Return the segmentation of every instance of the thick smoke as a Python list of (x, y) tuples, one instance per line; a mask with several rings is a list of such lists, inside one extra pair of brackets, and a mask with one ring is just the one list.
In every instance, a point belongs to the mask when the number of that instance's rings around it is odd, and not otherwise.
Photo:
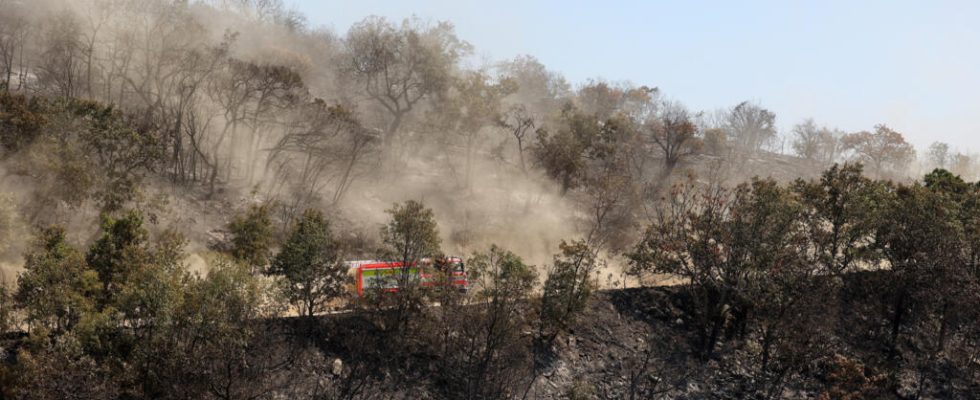
[[(495, 243), (516, 252), (538, 266), (547, 263), (561, 240), (577, 236), (583, 229), (577, 209), (543, 174), (520, 168), (515, 142), (506, 129), (491, 125), (471, 134), (472, 145), (468, 159), (453, 127), (432, 127), (425, 120), (436, 110), (429, 98), (407, 117), (399, 131), (401, 145), (396, 154), (375, 148), (367, 150), (347, 179), (338, 183), (339, 166), (330, 165), (309, 189), (293, 182), (297, 166), (280, 162), (273, 150), (288, 133), (302, 131), (304, 104), (320, 98), (326, 106), (343, 105), (353, 116), (358, 129), (369, 133), (384, 129), (389, 121), (383, 109), (339, 75), (346, 58), (342, 33), (304, 27), (300, 18), (279, 6), (261, 8), (250, 2), (196, 2), (186, 6), (166, 1), (72, 1), (0, 2), (8, 18), (22, 19), (32, 34), (24, 44), (23, 73), (13, 89), (29, 94), (63, 94), (115, 104), (130, 113), (156, 113), (164, 121), (179, 119), (176, 135), (194, 147), (179, 155), (187, 160), (180, 185), (173, 182), (174, 170), (157, 170), (144, 177), (139, 195), (130, 205), (148, 213), (152, 230), (176, 229), (188, 238), (189, 261), (200, 269), (216, 234), (236, 211), (258, 201), (285, 204), (278, 218), (285, 223), (298, 206), (325, 208), (337, 219), (336, 225), (348, 234), (375, 238), (391, 204), (411, 199), (422, 201), (436, 213), (446, 252), (464, 256)], [(67, 226), (75, 243), (86, 246), (97, 233), (99, 206), (94, 200), (71, 206), (57, 204), (30, 217), (13, 205), (30, 203), (33, 182), (28, 177), (5, 177), (0, 219), (4, 222), (4, 269), (12, 276), (33, 226), (55, 223)], [(267, 67), (282, 67), (301, 78), (302, 85), (272, 88), (262, 94), (279, 97), (276, 104), (251, 98), (239, 106), (234, 103), (236, 75)], [(75, 80), (65, 93), (51, 93), (59, 76), (51, 70), (50, 48), (67, 45), (74, 61), (86, 64), (66, 73)], [(509, 104), (527, 101), (518, 93), (503, 99)], [(343, 197), (335, 195), (339, 184), (344, 184)], [(269, 68), (267, 76), (283, 73)]]

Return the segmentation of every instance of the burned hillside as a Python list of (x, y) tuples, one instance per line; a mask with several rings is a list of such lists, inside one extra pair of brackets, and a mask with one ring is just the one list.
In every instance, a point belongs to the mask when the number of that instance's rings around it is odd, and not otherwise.
[(980, 169), (971, 153), (938, 141), (917, 154), (912, 133), (883, 121), (849, 131), (810, 118), (782, 125), (773, 107), (761, 101), (740, 101), (717, 110), (695, 110), (659, 86), (595, 78), (573, 83), (532, 55), (476, 63), (480, 51), (449, 21), (367, 16), (343, 31), (315, 26), (278, 0), (0, 0), (0, 398), (430, 399), (741, 398), (977, 398), (980, 394)]

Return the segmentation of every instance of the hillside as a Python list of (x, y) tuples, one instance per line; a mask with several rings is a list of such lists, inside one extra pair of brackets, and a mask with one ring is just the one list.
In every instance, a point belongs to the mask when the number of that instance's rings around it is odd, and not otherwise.
[[(828, 399), (973, 399), (980, 391), (980, 365), (975, 344), (965, 350), (974, 354), (946, 354), (944, 364), (917, 366), (915, 360), (922, 342), (905, 342), (897, 355), (888, 357), (881, 334), (887, 322), (873, 318), (871, 310), (851, 307), (884, 295), (879, 282), (887, 272), (855, 274), (847, 278), (848, 297), (823, 299), (824, 313), (839, 313), (832, 309), (840, 307), (838, 328), (817, 339), (820, 343), (793, 371), (777, 380), (759, 370), (759, 348), (746, 339), (757, 333), (731, 333), (715, 356), (705, 363), (688, 350), (696, 338), (683, 307), (685, 286), (599, 291), (572, 327), (548, 348), (525, 348), (537, 359), (537, 365), (510, 364), (517, 375), (505, 391), (515, 396), (542, 399), (592, 398), (603, 399), (730, 399), (761, 398)], [(378, 363), (382, 334), (370, 328), (374, 317), (367, 311), (307, 319), (301, 318), (279, 318), (264, 322), (263, 336), (247, 356), (264, 374), (252, 375), (254, 380), (227, 381), (240, 395), (261, 393), (268, 398), (460, 398), (459, 386), (447, 385), (438, 339), (423, 337), (405, 338), (404, 347), (414, 349), (400, 365)], [(12, 363), (18, 341), (8, 338), (4, 343), (5, 363)], [(522, 335), (526, 338), (536, 335), (533, 326), (524, 326)], [(956, 339), (976, 342), (976, 337)], [(438, 307), (427, 312), (440, 313)]]
[[(875, 298), (887, 295), (880, 282), (888, 272), (855, 274), (847, 278), (847, 296), (821, 299), (822, 312), (839, 315), (838, 328), (826, 333), (815, 327), (809, 333), (828, 335), (814, 339), (820, 342), (793, 371), (778, 380), (760, 371), (760, 349), (749, 339), (758, 332), (731, 333), (716, 356), (704, 363), (688, 349), (697, 337), (683, 308), (685, 286), (655, 287), (599, 291), (569, 331), (537, 355), (538, 370), (518, 379), (520, 383), (511, 387), (520, 397), (528, 390), (528, 398), (543, 399), (591, 398), (604, 399), (721, 399), (774, 398), (813, 399), (973, 399), (980, 393), (980, 361), (977, 357), (976, 336), (958, 338), (973, 343), (960, 354), (945, 354), (943, 364), (916, 366), (923, 343), (914, 340), (904, 343), (897, 355), (888, 356), (884, 333), (887, 323), (874, 317), (872, 309), (853, 306), (873, 303)], [(363, 355), (347, 346), (346, 334), (361, 322), (358, 316), (321, 318), (311, 330), (303, 321), (283, 320), (297, 336), (310, 338), (320, 366), (315, 379), (331, 381), (330, 387), (358, 372), (376, 379), (395, 379), (370, 385), (382, 391), (365, 396), (417, 398), (457, 398), (447, 390), (437, 365), (444, 361), (436, 354), (414, 354), (410, 370), (392, 370), (381, 365), (361, 365)], [(334, 365), (344, 365), (344, 371), (335, 375)], [(529, 390), (526, 385), (531, 376), (537, 376)], [(522, 334), (533, 335), (530, 326)]]
[[(0, 0), (0, 400), (139, 399), (649, 399), (980, 399), (980, 157), (940, 141), (916, 150), (924, 133), (906, 129), (903, 115), (873, 114), (847, 130), (797, 114), (816, 102), (767, 103), (704, 90), (701, 98), (725, 99), (726, 107), (697, 110), (654, 83), (589, 79), (573, 83), (532, 55), (486, 61), (451, 21), (366, 15), (343, 32), (312, 24), (280, 0)], [(671, 53), (658, 55), (660, 66), (688, 60)], [(777, 120), (777, 110), (794, 109), (793, 121)], [(348, 260), (378, 260), (352, 268)]]

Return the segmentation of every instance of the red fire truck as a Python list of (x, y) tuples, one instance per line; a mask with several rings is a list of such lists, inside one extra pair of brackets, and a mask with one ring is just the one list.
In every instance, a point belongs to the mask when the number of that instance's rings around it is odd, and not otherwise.
[(446, 257), (437, 259), (425, 258), (417, 263), (411, 261), (407, 267), (402, 262), (369, 260), (351, 261), (346, 262), (355, 279), (357, 295), (363, 297), (365, 290), (379, 289), (388, 292), (396, 292), (401, 285), (408, 284), (418, 285), (428, 288), (439, 288), (448, 286), (464, 292), (468, 287), (468, 282), (464, 264), (462, 259), (458, 257)]

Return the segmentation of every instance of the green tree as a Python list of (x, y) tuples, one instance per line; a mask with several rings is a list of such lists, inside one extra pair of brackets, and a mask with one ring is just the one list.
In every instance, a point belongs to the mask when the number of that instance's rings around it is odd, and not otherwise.
[(541, 303), (541, 311), (542, 327), (548, 341), (553, 340), (558, 334), (569, 329), (586, 306), (596, 285), (592, 276), (600, 265), (594, 250), (583, 240), (578, 240), (570, 243), (562, 241), (560, 245), (560, 252), (554, 256), (553, 263), (548, 272), (544, 285)]
[(876, 282), (878, 286), (876, 302), (884, 326), (879, 327), (885, 347), (892, 362), (892, 379), (898, 380), (905, 369), (914, 371), (918, 379), (909, 387), (911, 397), (936, 396), (952, 386), (975, 378), (959, 372), (966, 360), (956, 354), (970, 353), (971, 340), (961, 341), (952, 338), (977, 335), (976, 325), (979, 281), (975, 268), (977, 187), (944, 170), (936, 170), (924, 177), (925, 185), (918, 183), (897, 186), (885, 200), (885, 211), (877, 231), (877, 246), (887, 264), (887, 269)]
[(641, 147), (636, 130), (629, 120), (615, 116), (605, 120), (600, 119), (595, 113), (591, 115), (569, 106), (563, 110), (562, 117), (557, 129), (553, 132), (538, 128), (535, 146), (531, 150), (538, 164), (549, 176), (560, 184), (562, 194), (581, 186), (596, 186), (605, 179), (611, 176), (630, 176), (631, 172), (629, 168), (632, 155), (629, 151)]
[(438, 226), (432, 211), (421, 203), (413, 200), (409, 200), (402, 204), (396, 204), (390, 209), (385, 211), (390, 215), (390, 221), (381, 230), (382, 243), (385, 244), (387, 256), (406, 265), (420, 261), (422, 258), (435, 256), (440, 253), (441, 240), (439, 236)]
[(655, 211), (653, 221), (633, 251), (627, 254), (631, 274), (638, 275), (649, 272), (670, 274), (684, 278), (689, 283), (685, 287), (691, 324), (698, 332), (697, 351), (704, 360), (710, 359), (725, 327), (744, 333), (752, 304), (746, 296), (749, 283), (797, 262), (797, 231), (798, 205), (773, 180), (754, 180), (730, 190), (722, 188), (700, 188), (693, 182), (677, 186)]
[(205, 393), (217, 398), (227, 399), (258, 398), (268, 393), (275, 384), (272, 373), (287, 366), (291, 355), (288, 350), (276, 347), (274, 336), (264, 330), (265, 325), (260, 321), (276, 316), (279, 310), (268, 285), (242, 265), (224, 260), (218, 260), (203, 279), (195, 280), (186, 291), (183, 306), (177, 315), (181, 316), (176, 344), (179, 348), (178, 368), (170, 383), (180, 386), (190, 378), (195, 384), (191, 397), (208, 397)]
[(112, 304), (127, 282), (131, 274), (145, 265), (149, 260), (147, 249), (148, 232), (143, 228), (143, 218), (140, 212), (132, 210), (117, 219), (104, 214), (101, 222), (102, 234), (90, 248), (85, 258), (89, 266), (98, 273), (98, 277), (102, 284), (103, 294), (102, 305)]
[(268, 205), (251, 205), (245, 213), (237, 214), (226, 228), (231, 234), (231, 255), (237, 261), (249, 267), (253, 273), (260, 271), (268, 265), (274, 243), (274, 233)]
[[(189, 370), (187, 362), (189, 356), (179, 351), (186, 342), (194, 342), (192, 338), (183, 336), (183, 331), (195, 322), (195, 315), (187, 310), (187, 300), (196, 277), (190, 273), (182, 262), (184, 239), (176, 233), (167, 232), (152, 241), (146, 263), (131, 272), (112, 304), (103, 313), (108, 315), (106, 319), (93, 321), (97, 340), (89, 340), (90, 353), (111, 355), (115, 360), (125, 360), (130, 367), (129, 371), (135, 381), (131, 390), (138, 390), (143, 397), (160, 398), (174, 392), (187, 397), (193, 397), (185, 390), (194, 380), (182, 379), (179, 372)], [(212, 333), (198, 327), (200, 335), (208, 335)]]
[(886, 200), (886, 210), (878, 228), (876, 242), (890, 268), (886, 290), (887, 295), (882, 298), (890, 333), (888, 344), (892, 355), (896, 355), (904, 332), (908, 326), (929, 316), (939, 300), (936, 296), (944, 296), (941, 279), (960, 264), (957, 259), (960, 254), (959, 239), (962, 227), (958, 222), (958, 207), (949, 196), (940, 190), (932, 190), (918, 183), (911, 185), (900, 185)]
[(520, 334), (527, 324), (530, 308), (529, 297), (536, 284), (537, 274), (533, 267), (525, 264), (521, 258), (510, 252), (494, 245), (486, 252), (474, 253), (467, 263), (467, 270), (473, 292), (467, 304), (440, 301), (441, 306), (437, 312), (441, 319), (441, 331), (434, 335), (443, 358), (439, 378), (449, 397), (480, 399), (503, 398), (527, 378), (533, 365), (528, 349), (530, 345), (529, 339)]
[(967, 183), (959, 176), (945, 169), (935, 169), (923, 177), (923, 185), (934, 192), (942, 194), (959, 204), (964, 200), (966, 196), (977, 187)]
[(543, 128), (537, 130), (536, 143), (532, 149), (532, 153), (538, 163), (550, 177), (561, 185), (561, 193), (563, 194), (580, 185), (581, 175), (585, 167), (585, 161), (582, 155), (585, 150), (585, 145), (569, 131), (559, 131), (554, 134)]
[(798, 180), (790, 187), (803, 206), (801, 214), (806, 239), (813, 248), (813, 262), (820, 266), (825, 273), (840, 277), (862, 263), (876, 264), (876, 254), (873, 250), (874, 229), (882, 211), (880, 201), (885, 189), (882, 185), (863, 176), (861, 164), (834, 165), (823, 173), (819, 181), (808, 181)]
[[(520, 257), (509, 251), (492, 244), (488, 252), (482, 253), (474, 253), (467, 263), (469, 275), (476, 290), (473, 299), (484, 304), (506, 310), (525, 301), (536, 284), (538, 276), (533, 267), (526, 264)], [(506, 311), (499, 314), (505, 315), (510, 313)]]
[(32, 143), (41, 133), (46, 121), (44, 113), (46, 104), (41, 98), (24, 96), (3, 91), (0, 95), (0, 145), (2, 149), (0, 155), (7, 156), (19, 150)]
[[(409, 271), (414, 268), (421, 268), (424, 257), (439, 258), (441, 241), (433, 212), (421, 203), (411, 200), (401, 204), (396, 204), (386, 212), (391, 216), (389, 222), (380, 230), (383, 246), (381, 258), (402, 263), (401, 273), (389, 277), (398, 288), (395, 293), (384, 293), (378, 288), (369, 292), (367, 304), (373, 307), (376, 316), (381, 317), (375, 321), (386, 337), (386, 346), (391, 346), (392, 351), (406, 345), (415, 333), (414, 324), (425, 307), (427, 301), (425, 292), (421, 290), (417, 277)], [(398, 358), (404, 354), (390, 354)]]
[(56, 331), (70, 330), (81, 321), (85, 314), (94, 311), (100, 288), (97, 271), (90, 269), (81, 253), (66, 242), (64, 229), (59, 227), (50, 227), (39, 232), (26, 256), (25, 270), (19, 277), (19, 283), (15, 299), (24, 312), (26, 320), (31, 327)]
[(344, 285), (347, 280), (347, 268), (344, 263), (340, 244), (333, 236), (329, 224), (320, 211), (310, 209), (295, 223), (295, 227), (278, 255), (274, 258), (269, 273), (283, 277), (287, 286), (287, 296), (290, 302), (296, 305), (302, 314), (311, 317), (325, 309), (328, 302), (344, 294)]
[[(817, 271), (802, 256), (799, 216), (801, 207), (790, 191), (771, 180), (754, 180), (735, 189), (730, 207), (721, 224), (722, 234), (715, 238), (719, 258), (711, 262), (731, 263), (723, 269), (726, 274), (720, 286), (725, 288), (719, 292), (729, 300), (731, 324), (729, 336), (737, 334), (743, 337), (755, 321), (760, 338), (759, 365), (761, 391), (778, 391), (786, 375), (805, 365), (807, 357), (793, 357), (800, 354), (812, 354), (813, 333), (828, 328), (814, 316), (818, 310), (811, 296), (823, 292), (818, 284), (812, 280)], [(808, 316), (807, 321), (815, 326), (799, 323), (799, 316)], [(748, 320), (753, 314), (758, 316), (756, 321)], [(715, 324), (711, 331), (721, 327)]]
[(151, 128), (139, 127), (129, 118), (111, 105), (106, 105), (93, 101), (73, 100), (67, 104), (68, 111), (85, 125), (78, 135), (79, 145), (85, 152), (86, 160), (90, 160), (100, 173), (96, 175), (99, 184), (95, 196), (105, 212), (119, 211), (126, 203), (136, 197), (138, 188), (145, 174), (154, 170), (164, 157), (164, 139), (159, 131)]
[(120, 288), (112, 306), (120, 312), (124, 324), (132, 329), (133, 333), (142, 341), (155, 334), (154, 330), (180, 317), (173, 314), (180, 305), (185, 291), (191, 279), (191, 275), (182, 263), (185, 241), (182, 236), (173, 232), (166, 232), (160, 237), (155, 239), (151, 246), (147, 246), (146, 257), (141, 265), (128, 271), (128, 275)]
[(25, 219), (43, 226), (53, 222), (46, 212), (62, 204), (75, 208), (81, 206), (90, 196), (98, 180), (98, 169), (84, 147), (78, 145), (78, 134), (88, 129), (85, 122), (69, 109), (68, 100), (50, 101), (44, 112), (44, 120), (43, 129), (21, 150), (22, 156), (14, 159), (14, 168), (24, 175), (29, 176), (33, 185)]
[(58, 206), (62, 202), (73, 208), (79, 207), (88, 199), (94, 199), (104, 212), (115, 212), (139, 197), (142, 180), (148, 172), (153, 172), (163, 158), (161, 133), (158, 129), (136, 125), (132, 119), (113, 107), (93, 101), (72, 99), (7, 101), (0, 99), (0, 117), (0, 140), (4, 140), (4, 131), (9, 130), (13, 136), (7, 137), (6, 150), (19, 152), (23, 155), (14, 159), (13, 169), (18, 175), (29, 177), (32, 183), (30, 211), (26, 220), (43, 223), (50, 217), (44, 212)]
[(108, 363), (100, 362), (94, 357), (85, 353), (83, 346), (75, 335), (70, 332), (50, 339), (50, 343), (38, 349), (23, 349), (18, 353), (16, 377), (11, 386), (2, 388), (5, 395), (9, 395), (13, 399), (35, 399), (42, 400), (112, 398), (122, 397), (123, 380), (118, 372)]

